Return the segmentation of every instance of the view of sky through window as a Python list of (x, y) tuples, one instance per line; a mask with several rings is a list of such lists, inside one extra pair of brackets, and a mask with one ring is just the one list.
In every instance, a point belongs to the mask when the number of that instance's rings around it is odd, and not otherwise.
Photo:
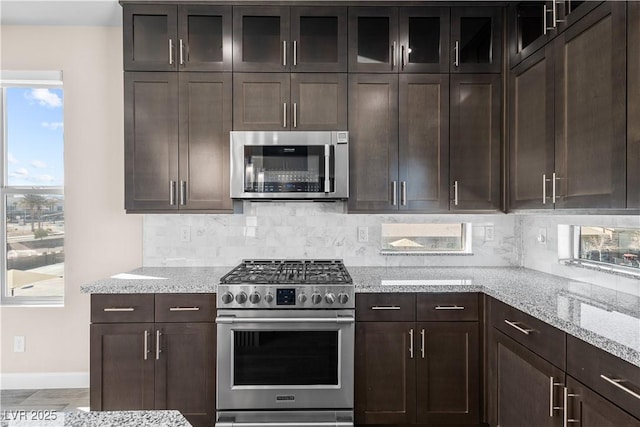
[(63, 151), (63, 90), (59, 88), (35, 88), (11, 87), (6, 89), (7, 121), (7, 186), (62, 186), (64, 182)]

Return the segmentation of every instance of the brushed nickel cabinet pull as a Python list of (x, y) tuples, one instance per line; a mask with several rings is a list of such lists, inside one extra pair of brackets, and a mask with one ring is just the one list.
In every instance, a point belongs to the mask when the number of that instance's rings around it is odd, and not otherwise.
[(286, 67), (287, 63), (287, 42), (285, 41), (283, 41), (283, 67)]
[(373, 306), (372, 305), (371, 310), (401, 310), (401, 307), (399, 306)]
[(569, 422), (570, 423), (580, 423), (580, 419), (571, 419), (569, 418), (568, 409), (568, 398), (571, 397), (577, 397), (580, 395), (569, 393), (568, 394), (568, 389), (567, 387), (563, 387), (563, 398), (564, 412), (563, 427), (568, 427)]
[(414, 357), (414, 347), (413, 343), (414, 339), (414, 330), (412, 329), (411, 328), (409, 333), (410, 339), (410, 344), (409, 348), (410, 358), (413, 359)]
[(407, 204), (407, 186), (406, 181), (402, 181), (401, 184), (401, 204), (402, 206), (406, 206)]
[(186, 181), (181, 181), (180, 184), (180, 204), (183, 206), (187, 204), (187, 185)]
[(397, 181), (393, 181), (392, 184), (392, 204), (393, 206), (397, 206)]
[(620, 384), (620, 383), (625, 381), (621, 379), (613, 379), (601, 374), (600, 377), (601, 378), (611, 384), (625, 392), (636, 398), (640, 400), (640, 394), (639, 394)]
[(543, 7), (543, 35), (547, 35), (547, 29), (548, 31), (547, 24), (547, 13), (548, 13), (546, 4), (544, 4)]
[(401, 48), (401, 69), (404, 70), (406, 64), (405, 55), (405, 50), (406, 50), (404, 45), (402, 45)]
[(149, 333), (146, 329), (144, 332), (144, 341), (143, 358), (144, 360), (148, 360), (148, 355), (149, 351), (148, 346), (148, 339)]
[(423, 328), (421, 331), (421, 358), (424, 359), (425, 357), (425, 331)]
[(185, 64), (184, 57), (184, 44), (182, 39), (180, 39), (179, 42), (179, 57), (180, 65), (184, 65)]
[(454, 46), (454, 65), (455, 67), (459, 67), (460, 63), (459, 46), (459, 41), (456, 40)]
[(169, 53), (169, 65), (173, 65), (173, 43), (172, 39), (169, 39), (168, 43)]
[(457, 179), (455, 182), (454, 180), (454, 206), (458, 206), (459, 198), (459, 187)]
[(171, 206), (174, 206), (176, 203), (176, 181), (171, 180), (170, 183), (170, 195), (169, 202)]
[(504, 322), (515, 329), (524, 334), (527, 335), (534, 331), (533, 329), (523, 328), (518, 325), (518, 322), (508, 321), (510, 320), (505, 319)]
[(555, 382), (555, 378), (554, 377), (550, 377), (550, 381), (549, 382), (550, 386), (549, 409), (549, 416), (552, 417), (554, 416), (554, 410), (563, 410), (563, 407), (558, 407), (554, 406), (554, 398), (555, 394), (554, 389), (557, 386), (563, 386), (563, 384), (561, 383)]
[(171, 312), (175, 312), (194, 311), (199, 311), (200, 309), (200, 307), (195, 306), (193, 307), (170, 307), (169, 310)]
[(283, 103), (283, 128), (286, 128), (287, 126), (287, 102)]
[(435, 310), (463, 310), (466, 308), (463, 306), (454, 305), (452, 306), (439, 306), (439, 305), (435, 307)]
[(136, 309), (133, 307), (109, 307), (102, 310), (105, 312), (132, 312)]
[(296, 128), (297, 128), (297, 103), (293, 103), (293, 127)]
[(156, 352), (155, 356), (156, 360), (159, 360), (161, 351), (160, 346), (160, 338), (162, 334), (160, 330), (156, 330)]
[(396, 49), (397, 43), (398, 42), (394, 41), (391, 47), (391, 55), (392, 69), (394, 69), (395, 68), (397, 64), (396, 57)]
[(294, 67), (297, 66), (297, 41), (295, 40), (291, 43), (293, 43), (293, 65)]

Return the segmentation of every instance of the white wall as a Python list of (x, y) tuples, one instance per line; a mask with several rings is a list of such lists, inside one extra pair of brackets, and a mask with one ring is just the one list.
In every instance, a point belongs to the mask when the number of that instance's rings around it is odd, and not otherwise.
[[(17, 388), (23, 379), (33, 380), (29, 387), (75, 385), (88, 385), (89, 356), (89, 296), (79, 292), (80, 285), (141, 265), (141, 217), (124, 213), (123, 77), (122, 70), (122, 29), (114, 27), (49, 27), (1, 26), (1, 68), (9, 70), (62, 70), (64, 83), (65, 161), (65, 303), (63, 308), (1, 307), (0, 368), (3, 388)], [(13, 354), (13, 338), (16, 334), (26, 336), (26, 352)]]

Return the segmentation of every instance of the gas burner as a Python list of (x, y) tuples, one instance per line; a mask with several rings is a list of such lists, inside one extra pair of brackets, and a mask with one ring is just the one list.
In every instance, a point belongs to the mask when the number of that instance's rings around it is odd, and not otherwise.
[(311, 284), (351, 284), (352, 280), (341, 260), (245, 260), (221, 279), (221, 284), (294, 284), (298, 285)]

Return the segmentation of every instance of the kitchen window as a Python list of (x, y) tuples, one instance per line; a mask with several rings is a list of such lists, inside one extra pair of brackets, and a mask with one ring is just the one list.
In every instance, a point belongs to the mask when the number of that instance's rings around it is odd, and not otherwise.
[(425, 255), (432, 254), (467, 255), (472, 253), (471, 238), (471, 223), (431, 224), (394, 224), (382, 224), (382, 246), (381, 253), (385, 255), (402, 254), (421, 254)]
[(1, 179), (0, 189), (2, 220), (2, 246), (0, 282), (2, 286), (1, 300), (3, 305), (59, 305), (63, 303), (64, 291), (64, 239), (65, 235), (64, 194), (64, 163), (63, 159), (64, 135), (62, 73), (58, 71), (23, 72), (19, 71), (2, 71), (0, 82), (2, 103), (1, 122), (2, 126)]
[(569, 237), (568, 241), (569, 247), (565, 257), (561, 256), (566, 264), (581, 266), (614, 273), (628, 275), (636, 278), (640, 277), (640, 228), (607, 227), (595, 226), (559, 226), (559, 235), (563, 227), (567, 230)]

